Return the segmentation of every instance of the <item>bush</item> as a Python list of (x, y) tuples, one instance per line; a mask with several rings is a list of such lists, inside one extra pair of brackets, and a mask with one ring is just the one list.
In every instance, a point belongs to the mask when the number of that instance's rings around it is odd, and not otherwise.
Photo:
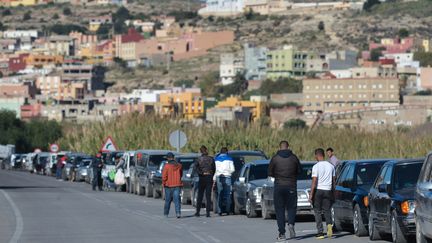
[(182, 87), (189, 88), (193, 87), (194, 83), (194, 81), (192, 80), (178, 80), (173, 83), (174, 87)]
[(283, 127), (285, 128), (283, 129), (302, 129), (306, 128), (306, 122), (300, 119), (292, 119), (284, 123)]
[(429, 90), (424, 90), (416, 92), (414, 95), (421, 96), (428, 96), (432, 95), (432, 90), (428, 89)]
[(68, 7), (67, 7), (63, 9), (63, 14), (66, 15), (71, 15), (72, 13), (71, 9)]
[(27, 11), (24, 15), (23, 17), (23, 21), (26, 21), (31, 19), (31, 11)]
[(2, 13), (3, 16), (8, 16), (12, 15), (12, 13), (9, 9), (5, 9)]
[(323, 21), (320, 21), (318, 25), (318, 30), (320, 31), (324, 31), (325, 29), (325, 25)]
[(384, 47), (380, 47), (378, 48), (372, 49), (370, 53), (370, 60), (373, 61), (379, 61), (379, 59), (382, 55), (383, 57), (383, 52), (385, 49)]
[(400, 38), (404, 38), (409, 37), (409, 31), (407, 29), (403, 28), (399, 30), (399, 34), (398, 32)]
[(52, 19), (56, 20), (59, 19), (59, 15), (56, 13), (55, 13), (52, 18)]
[(432, 53), (424, 52), (415, 52), (414, 55), (414, 60), (415, 60), (419, 61), (421, 66), (423, 67), (432, 66)]
[(61, 35), (68, 35), (70, 32), (75, 31), (83, 33), (84, 33), (88, 30), (86, 28), (78, 25), (70, 24), (61, 25), (63, 24), (56, 24), (49, 27), (48, 26), (48, 31)]

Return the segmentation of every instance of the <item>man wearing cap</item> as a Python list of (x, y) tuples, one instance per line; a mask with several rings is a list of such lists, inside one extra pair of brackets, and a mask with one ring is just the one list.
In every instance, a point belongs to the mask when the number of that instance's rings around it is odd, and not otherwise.
[(165, 193), (165, 197), (164, 216), (168, 217), (170, 209), (171, 201), (174, 201), (176, 214), (176, 217), (179, 218), (181, 217), (180, 190), (181, 192), (182, 182), (181, 180), (182, 176), (182, 165), (175, 160), (173, 153), (167, 153), (167, 163), (164, 165), (162, 173), (162, 183), (164, 187)]
[(99, 152), (96, 156), (96, 159), (94, 160), (92, 164), (93, 171), (93, 175), (92, 188), (94, 192), (96, 189), (97, 186), (100, 192), (101, 190), (102, 192), (102, 166), (103, 168), (102, 156)]

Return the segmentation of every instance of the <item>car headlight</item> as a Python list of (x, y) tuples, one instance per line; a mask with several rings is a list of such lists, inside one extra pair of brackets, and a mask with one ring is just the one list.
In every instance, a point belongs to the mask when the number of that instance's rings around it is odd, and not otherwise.
[(405, 214), (414, 213), (415, 207), (415, 202), (413, 201), (403, 201), (401, 204), (401, 210), (403, 214)]
[(261, 198), (262, 188), (260, 187), (258, 187), (254, 189), (253, 192), (253, 196), (256, 198)]

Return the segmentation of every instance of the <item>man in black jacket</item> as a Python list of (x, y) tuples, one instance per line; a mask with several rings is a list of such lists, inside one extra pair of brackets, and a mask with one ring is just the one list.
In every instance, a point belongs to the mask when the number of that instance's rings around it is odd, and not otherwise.
[(279, 233), (277, 241), (286, 241), (285, 231), (285, 210), (288, 210), (288, 227), (291, 239), (295, 237), (295, 232), (294, 227), (297, 208), (297, 176), (301, 173), (302, 169), (300, 162), (296, 155), (289, 149), (289, 145), (287, 141), (280, 141), (280, 149), (270, 162), (267, 176), (275, 178), (274, 185), (274, 204)]
[(197, 200), (195, 217), (200, 217), (200, 211), (204, 194), (205, 190), (206, 200), (206, 216), (210, 218), (211, 202), (211, 195), (213, 183), (213, 177), (216, 170), (214, 158), (210, 156), (209, 157), (207, 148), (205, 146), (201, 146), (200, 151), (202, 155), (200, 156), (195, 164), (195, 169), (199, 176), (198, 196)]
[(96, 156), (96, 159), (93, 161), (91, 166), (92, 166), (93, 175), (92, 188), (94, 192), (98, 186), (99, 191), (102, 191), (102, 180), (101, 176), (103, 165), (101, 158), (102, 157), (100, 153), (99, 152)]

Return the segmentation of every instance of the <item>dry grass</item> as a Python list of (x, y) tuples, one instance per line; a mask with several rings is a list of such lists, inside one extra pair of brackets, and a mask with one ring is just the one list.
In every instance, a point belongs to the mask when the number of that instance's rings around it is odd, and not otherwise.
[(90, 123), (81, 127), (69, 127), (65, 132), (65, 136), (61, 142), (62, 147), (68, 147), (73, 150), (89, 153), (95, 153), (100, 147), (106, 137), (110, 134), (122, 150), (150, 149), (171, 149), (168, 142), (168, 136), (170, 132), (180, 128), (187, 134), (189, 141), (182, 152), (197, 152), (200, 145), (205, 144), (214, 154), (221, 146), (227, 146), (231, 149), (239, 149), (262, 150), (269, 155), (275, 154), (279, 141), (285, 139), (289, 141), (294, 152), (303, 160), (313, 160), (313, 149), (320, 147), (333, 147), (336, 151), (339, 158), (346, 159), (373, 158), (399, 158), (422, 157), (432, 148), (432, 138), (426, 134), (414, 136), (408, 131), (386, 131), (375, 133), (370, 133), (353, 130), (321, 128), (312, 131), (306, 130), (277, 130), (257, 125), (247, 127), (235, 126), (220, 128), (204, 126), (198, 127), (184, 124), (182, 129), (180, 123), (161, 119), (153, 116), (137, 115), (130, 115), (117, 118), (104, 124), (100, 123)]

